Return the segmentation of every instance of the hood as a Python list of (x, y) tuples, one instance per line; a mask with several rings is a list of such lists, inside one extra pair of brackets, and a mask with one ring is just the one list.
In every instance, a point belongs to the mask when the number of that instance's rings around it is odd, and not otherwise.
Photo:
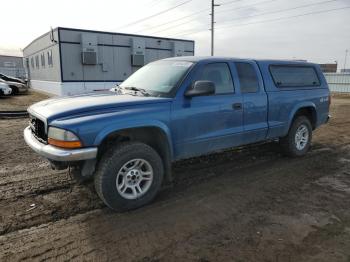
[(6, 83), (0, 82), (0, 88), (3, 89), (10, 89), (10, 88)]
[(0, 79), (4, 81), (15, 82), (25, 84), (25, 81), (21, 79), (14, 77), (9, 76), (1, 74), (0, 75)]
[(1, 80), (0, 82), (5, 83), (12, 86), (20, 87), (25, 86), (23, 83), (16, 82), (10, 81)]
[(61, 97), (44, 100), (33, 105), (28, 108), (28, 112), (35, 115), (40, 116), (48, 120), (80, 114), (90, 114), (103, 113), (100, 111), (112, 111), (119, 110), (123, 107), (126, 107), (139, 105), (153, 103), (169, 102), (172, 99), (168, 98), (154, 97), (136, 96), (124, 94), (122, 96), (112, 92), (107, 93), (90, 94), (68, 97)]

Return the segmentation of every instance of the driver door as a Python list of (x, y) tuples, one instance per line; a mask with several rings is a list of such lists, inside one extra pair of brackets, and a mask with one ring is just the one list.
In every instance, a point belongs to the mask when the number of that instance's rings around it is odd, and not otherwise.
[(201, 96), (179, 99), (173, 103), (172, 118), (172, 132), (174, 143), (174, 155), (176, 159), (205, 154), (214, 151), (240, 144), (243, 129), (242, 122), (242, 117), (243, 113), (242, 106), (242, 98), (240, 94), (235, 93), (234, 85), (230, 65), (224, 62), (217, 62), (202, 65), (195, 75), (193, 83), (199, 80), (205, 80), (214, 82), (216, 90), (215, 94), (206, 96)]

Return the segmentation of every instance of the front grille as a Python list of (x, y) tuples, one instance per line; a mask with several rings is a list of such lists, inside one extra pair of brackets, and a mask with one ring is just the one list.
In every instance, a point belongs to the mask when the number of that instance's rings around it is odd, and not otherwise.
[(30, 116), (30, 124), (29, 122), (32, 132), (32, 134), (41, 142), (46, 144), (47, 142), (47, 137), (45, 127), (45, 123), (41, 120), (31, 115)]

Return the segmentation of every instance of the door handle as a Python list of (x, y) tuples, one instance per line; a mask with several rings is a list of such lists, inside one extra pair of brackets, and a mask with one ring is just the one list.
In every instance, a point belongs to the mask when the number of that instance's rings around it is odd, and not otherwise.
[(234, 103), (232, 106), (233, 109), (236, 110), (241, 110), (242, 108), (242, 103)]

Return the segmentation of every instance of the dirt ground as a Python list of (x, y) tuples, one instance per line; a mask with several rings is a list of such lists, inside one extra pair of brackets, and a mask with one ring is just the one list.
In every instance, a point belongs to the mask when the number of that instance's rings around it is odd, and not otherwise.
[(26, 110), (28, 106), (36, 102), (49, 98), (49, 95), (34, 91), (30, 89), (27, 94), (21, 94), (13, 96), (5, 96), (7, 97), (1, 96), (0, 99), (0, 111), (9, 111), (22, 110)]
[(0, 120), (0, 261), (41, 261), (45, 260), (74, 261), (234, 261), (350, 261), (350, 99), (339, 97), (332, 100), (332, 121), (314, 133), (312, 150), (306, 157), (294, 159), (281, 156), (277, 144), (271, 143), (249, 147), (176, 163), (173, 168), (175, 179), (174, 184), (164, 189), (152, 204), (128, 213), (114, 213), (104, 206), (95, 193), (92, 183), (82, 187), (75, 184), (66, 172), (50, 170), (47, 162), (36, 155), (23, 143), (22, 132), (27, 123), (26, 119)]

